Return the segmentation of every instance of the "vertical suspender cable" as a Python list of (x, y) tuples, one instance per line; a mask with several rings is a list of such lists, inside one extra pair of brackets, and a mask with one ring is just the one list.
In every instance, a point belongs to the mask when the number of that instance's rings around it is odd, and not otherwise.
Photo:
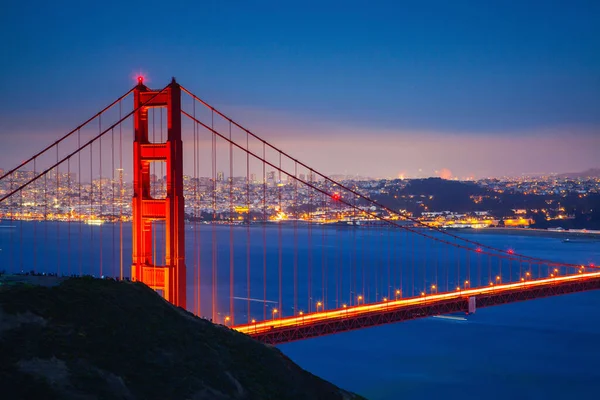
[(357, 285), (357, 247), (356, 242), (357, 230), (356, 226), (357, 222), (356, 207), (356, 197), (357, 196), (353, 195), (352, 222), (352, 249), (353, 247), (352, 256), (352, 262), (351, 260), (352, 268), (352, 274), (351, 282), (352, 280), (351, 298), (350, 300), (351, 304), (355, 304), (358, 300)]
[[(23, 249), (23, 190), (19, 190), (20, 200), (19, 206), (20, 214), (20, 222), (19, 227), (20, 235), (19, 239), (20, 259), (20, 270), (22, 271), (24, 270)], [(47, 226), (46, 211), (45, 216), (44, 222), (45, 228), (45, 248), (47, 248)], [(45, 198), (46, 198), (47, 187), (46, 184), (46, 174), (45, 176), (45, 190), (44, 188)]]
[[(293, 256), (293, 266), (294, 308), (294, 315), (297, 315), (298, 309), (298, 238), (297, 226), (298, 212), (298, 192), (297, 188), (298, 180), (297, 164), (295, 161), (294, 166), (294, 178), (293, 185), (294, 183), (293, 206), (294, 219), (293, 224), (294, 245)], [(311, 304), (310, 293), (307, 303), (307, 309), (309, 313), (311, 309)], [(281, 172), (278, 173), (281, 175)]]
[(391, 230), (389, 227), (385, 227), (387, 235), (387, 283), (386, 281), (387, 287), (387, 295), (388, 299), (391, 299), (391, 295), (390, 291), (391, 287), (391, 238), (390, 234)]
[[(422, 267), (423, 275), (423, 292), (425, 292), (426, 293), (428, 289), (434, 289), (432, 288), (428, 288), (427, 281), (427, 274), (428, 270), (427, 267), (428, 265), (427, 252), (426, 250), (422, 252), (423, 256), (423, 269)], [(425, 245), (425, 238), (421, 237), (418, 238), (423, 242), (423, 245)], [(419, 251), (420, 255), (421, 251)]]
[(457, 245), (456, 243), (456, 239), (454, 239), (454, 252), (456, 256), (456, 272), (457, 286), (463, 286), (461, 285), (460, 268), (460, 249)]
[[(56, 244), (57, 260), (57, 264), (56, 275), (60, 277), (60, 231), (59, 233), (60, 219), (58, 218), (60, 207), (60, 194), (59, 171), (59, 167), (57, 164), (55, 174), (56, 172), (56, 186), (55, 195), (56, 200), (54, 206), (54, 218), (56, 226)], [(56, 148), (56, 162), (58, 165), (59, 157), (59, 149), (57, 143)]]
[(71, 208), (72, 196), (71, 197), (72, 192), (71, 165), (70, 167), (71, 157), (67, 161), (67, 177), (68, 181), (67, 182), (68, 186), (67, 188), (68, 198), (67, 233), (68, 242), (67, 247), (68, 254), (67, 263), (68, 261), (67, 268), (67, 275), (70, 277), (72, 273), (71, 268), (72, 261), (71, 240), (71, 220), (72, 212)]
[(450, 265), (449, 256), (449, 245), (447, 244), (443, 244), (443, 261), (444, 271), (445, 277), (446, 291), (447, 293), (450, 289), (449, 282), (449, 263)]
[(508, 268), (509, 272), (508, 277), (508, 282), (512, 282), (512, 259), (509, 258), (508, 261)]
[[(282, 243), (281, 220), (278, 226), (278, 284), (279, 290), (278, 289), (279, 300), (278, 298), (279, 315), (281, 316), (283, 312), (282, 309)], [(279, 163), (278, 182), (277, 186), (278, 188), (278, 202), (279, 210), (282, 214), (283, 211), (282, 206), (282, 193), (280, 183), (281, 185), (281, 152), (279, 152)]]
[[(263, 244), (263, 320), (266, 320), (267, 289), (266, 283), (267, 267), (266, 233), (267, 216), (266, 205), (267, 188), (266, 179), (266, 165), (264, 161), (262, 162), (263, 188), (262, 204), (263, 214), (263, 224), (262, 228)], [(266, 154), (266, 148), (263, 142), (263, 160), (265, 160)]]
[[(309, 195), (308, 204), (308, 225), (307, 229), (308, 233), (308, 247), (307, 251), (308, 259), (307, 268), (308, 274), (308, 280), (307, 284), (308, 290), (307, 294), (309, 299), (313, 299), (312, 292), (313, 287), (312, 282), (312, 250), (313, 252), (312, 243), (312, 205), (312, 188), (308, 188)], [(307, 178), (309, 183), (311, 182), (311, 176), (310, 171)], [(312, 306), (312, 301), (309, 300), (309, 306)], [(324, 299), (321, 298), (321, 304)], [(318, 312), (318, 306), (317, 309)]]
[(231, 325), (234, 325), (234, 257), (233, 234), (233, 219), (234, 215), (233, 200), (233, 145), (231, 139), (232, 139), (231, 122), (229, 122), (229, 279), (229, 295), (230, 317)]
[[(78, 156), (78, 209), (77, 214), (79, 230), (78, 238), (79, 252), (79, 276), (82, 276), (83, 272), (82, 262), (83, 257), (82, 238), (83, 234), (82, 229), (83, 229), (82, 222), (83, 211), (82, 206), (82, 186), (81, 179), (82, 175), (81, 168), (81, 150), (77, 152)], [(81, 141), (80, 129), (78, 129), (78, 149), (81, 149)]]
[(522, 260), (523, 259), (519, 258), (519, 279), (523, 277)]
[(250, 285), (251, 281), (250, 276), (250, 225), (251, 221), (250, 202), (250, 173), (249, 171), (250, 165), (249, 158), (250, 160), (249, 147), (249, 135), (246, 131), (246, 244), (246, 266), (247, 288), (247, 323), (250, 323), (251, 319), (250, 314), (251, 316), (250, 302), (251, 296)]
[(415, 297), (415, 262), (416, 254), (415, 256), (416, 248), (416, 243), (415, 234), (411, 234), (409, 235), (411, 242), (411, 271), (412, 289), (411, 296)]
[(115, 186), (116, 188), (115, 179), (115, 154), (114, 131), (114, 127), (111, 131), (111, 219), (112, 241), (111, 252), (112, 250), (111, 271), (111, 275), (114, 279), (116, 276), (116, 239), (115, 230), (116, 226), (115, 221)]
[(494, 278), (492, 274), (492, 259), (491, 255), (487, 255), (488, 261), (488, 276), (491, 284), (492, 283), (494, 282)]
[[(47, 173), (44, 176), (44, 248), (48, 249), (48, 225), (47, 194), (48, 190), (47, 181)], [(22, 247), (21, 248), (21, 263), (23, 262)], [(21, 247), (22, 245), (22, 228), (21, 230)], [(22, 200), (22, 189), (21, 192), (21, 202)], [(21, 228), (22, 226), (22, 217), (21, 219)], [(22, 203), (20, 209), (22, 211)]]
[[(98, 219), (103, 220), (103, 206), (102, 189), (103, 185), (102, 176), (102, 136), (100, 136), (99, 141), (99, 214)], [(99, 257), (100, 271), (99, 273), (100, 277), (103, 277), (103, 257), (102, 259), (103, 245), (102, 241), (103, 235), (102, 224), (100, 224), (99, 229)], [(99, 134), (102, 134), (101, 115), (99, 117)]]
[[(15, 264), (14, 257), (15, 259), (14, 250), (14, 238), (13, 229), (10, 229), (9, 242), (9, 267), (11, 272), (21, 272), (15, 270)], [(10, 217), (11, 223), (12, 227), (15, 219), (13, 203), (11, 200), (8, 204), (9, 208)], [(15, 179), (12, 173), (9, 178), (9, 184), (11, 193), (13, 191), (14, 183), (14, 179)], [(36, 204), (36, 214), (37, 212), (37, 202)]]
[[(198, 237), (196, 246), (197, 248), (198, 290), (197, 294), (198, 296), (198, 308), (201, 312), (202, 308), (202, 257), (201, 233), (202, 232), (198, 231), (197, 236)], [(196, 131), (197, 133), (197, 161), (198, 177), (200, 180), (200, 145), (200, 127), (198, 126)], [(204, 197), (199, 191), (197, 205), (198, 209), (198, 217), (202, 217), (202, 211), (200, 207), (200, 200)], [(196, 224), (195, 231), (199, 229)]]
[[(89, 192), (90, 206), (87, 218), (88, 217), (90, 219), (95, 218), (94, 212), (93, 207), (94, 209), (94, 205), (93, 198), (94, 200), (93, 175), (93, 144), (90, 144), (90, 190)], [(90, 224), (90, 238), (89, 263), (88, 270), (90, 275), (94, 275), (93, 262), (93, 254), (92, 247), (94, 242), (93, 227), (94, 225)]]
[[(37, 189), (34, 189), (34, 208), (33, 231), (34, 232), (33, 239), (33, 255), (34, 259), (33, 266), (34, 273), (38, 273), (37, 264), (37, 222), (38, 218), (37, 211)], [(36, 175), (36, 162), (37, 158), (33, 158), (34, 178)], [(37, 182), (36, 185), (37, 187)]]
[[(366, 283), (365, 278), (367, 261), (366, 248), (366, 244), (368, 236), (368, 227), (366, 228), (361, 228), (359, 239), (360, 241), (360, 246), (361, 256), (359, 260), (361, 273), (362, 277), (362, 284), (361, 293), (363, 297), (364, 303), (366, 303), (370, 300), (369, 298), (370, 292), (369, 287), (364, 284)], [(359, 219), (362, 219), (362, 214), (363, 213), (359, 214)], [(361, 223), (366, 223), (367, 221), (362, 220)], [(359, 221), (356, 222), (359, 223)]]
[(67, 261), (67, 276), (71, 276), (71, 253), (72, 255), (71, 248), (71, 179), (70, 156), (67, 160), (67, 202), (68, 200), (67, 209), (67, 250), (68, 254)]
[[(123, 182), (123, 168), (122, 145), (122, 124), (119, 124), (119, 253), (120, 251), (119, 260), (119, 279), (122, 280), (123, 278), (123, 197), (124, 193)], [(119, 101), (119, 120), (123, 119), (122, 118), (122, 103), (123, 102)]]
[(217, 137), (214, 131), (214, 111), (211, 109), (212, 150), (212, 178), (213, 184), (212, 203), (213, 207), (212, 230), (212, 321), (216, 322), (217, 312), (217, 254), (216, 231), (217, 215), (216, 194), (217, 186), (216, 177), (217, 179), (216, 170), (216, 144)]
[(323, 217), (321, 225), (322, 242), (321, 255), (321, 259), (322, 279), (321, 277), (322, 294), (324, 309), (327, 309), (328, 305), (327, 303), (328, 297), (328, 277), (327, 242), (326, 232), (325, 230), (327, 214), (328, 214), (328, 204), (326, 198), (324, 194), (322, 194), (321, 199)]
[(434, 242), (433, 246), (435, 250), (435, 268), (434, 285), (435, 283), (437, 289), (439, 290), (439, 283), (438, 279), (439, 271), (438, 272), (439, 266), (439, 247), (438, 249), (439, 244)]
[(470, 260), (471, 252), (469, 249), (465, 249), (466, 257), (466, 281), (470, 283), (467, 285), (471, 286), (471, 264)]
[[(343, 268), (345, 267), (344, 258), (344, 251), (345, 237), (342, 236), (343, 231), (340, 229), (336, 229), (336, 235), (338, 251), (337, 253), (336, 274), (337, 278), (336, 289), (336, 308), (341, 307), (344, 300), (344, 288), (343, 284), (344, 280)], [(340, 222), (342, 218), (342, 213), (341, 202), (334, 198), (333, 200), (337, 210), (336, 221)]]
[(477, 286), (480, 287), (481, 287), (482, 283), (481, 274), (482, 276), (481, 269), (481, 255), (478, 251), (477, 258), (477, 265), (478, 263), (477, 270)]

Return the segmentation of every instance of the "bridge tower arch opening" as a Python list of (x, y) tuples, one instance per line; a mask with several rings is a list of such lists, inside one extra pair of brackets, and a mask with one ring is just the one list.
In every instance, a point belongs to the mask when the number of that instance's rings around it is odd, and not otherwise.
[[(174, 78), (168, 87), (161, 91), (152, 90), (145, 86), (142, 78), (138, 78), (138, 84), (134, 90), (134, 113), (133, 179), (132, 222), (133, 235), (132, 252), (132, 280), (142, 282), (162, 294), (166, 300), (179, 307), (186, 308), (186, 284), (184, 207), (183, 184), (183, 151), (181, 133), (181, 88)], [(167, 118), (167, 137), (165, 143), (154, 143), (149, 141), (149, 130), (148, 111), (152, 108), (166, 108)], [(150, 166), (152, 162), (166, 162), (166, 196), (162, 200), (151, 197)], [(165, 221), (165, 265), (153, 265), (153, 247), (152, 224), (158, 221)]]

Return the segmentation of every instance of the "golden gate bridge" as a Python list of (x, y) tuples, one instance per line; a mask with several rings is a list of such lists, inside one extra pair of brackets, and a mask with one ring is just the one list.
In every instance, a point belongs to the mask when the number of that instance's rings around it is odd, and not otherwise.
[[(383, 324), (456, 312), (474, 312), (477, 308), (600, 288), (600, 270), (589, 260), (553, 261), (487, 245), (432, 226), (370, 198), (351, 182), (337, 182), (257, 135), (174, 81), (160, 90), (152, 90), (139, 78), (137, 85), (70, 132), (0, 176), (0, 218), (15, 227), (3, 239), (2, 266), (10, 272), (51, 272), (57, 275), (81, 275), (108, 276), (145, 283), (171, 303), (266, 342), (275, 344)], [(133, 183), (125, 182), (129, 156)]]

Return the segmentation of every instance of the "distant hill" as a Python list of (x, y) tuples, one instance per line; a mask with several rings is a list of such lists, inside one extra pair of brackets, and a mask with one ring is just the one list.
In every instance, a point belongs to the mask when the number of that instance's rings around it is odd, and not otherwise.
[(86, 278), (72, 278), (61, 282), (54, 278), (46, 286), (33, 285), (34, 280), (16, 284), (5, 277), (0, 279), (0, 383), (2, 399), (217, 399), (354, 399), (360, 397), (340, 389), (300, 368), (277, 349), (260, 343), (240, 333), (199, 318), (168, 303), (143, 284)]
[(558, 177), (565, 178), (573, 178), (571, 179), (580, 178), (600, 178), (600, 168), (592, 168), (582, 172), (570, 173), (559, 174)]
[(406, 209), (414, 213), (419, 213), (425, 209), (415, 205), (415, 202), (422, 202), (427, 205), (429, 211), (443, 211), (448, 210), (460, 212), (472, 211), (474, 205), (471, 196), (481, 196), (491, 193), (486, 189), (481, 187), (474, 183), (448, 180), (437, 178), (429, 178), (425, 179), (416, 179), (410, 180), (406, 187), (386, 194), (376, 195), (373, 197), (378, 201), (387, 206), (394, 209)]

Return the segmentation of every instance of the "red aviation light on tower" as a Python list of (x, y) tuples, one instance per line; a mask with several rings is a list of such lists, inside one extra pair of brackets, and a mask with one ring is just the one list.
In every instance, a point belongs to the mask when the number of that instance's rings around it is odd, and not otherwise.
[(508, 254), (514, 254), (514, 250), (512, 249), (510, 249), (506, 252), (508, 252)]
[(138, 70), (131, 73), (130, 78), (131, 79), (135, 81), (137, 85), (144, 85), (145, 81), (147, 81), (147, 74), (140, 70)]
[(335, 193), (331, 196), (334, 201), (339, 201), (341, 197), (339, 193)]

